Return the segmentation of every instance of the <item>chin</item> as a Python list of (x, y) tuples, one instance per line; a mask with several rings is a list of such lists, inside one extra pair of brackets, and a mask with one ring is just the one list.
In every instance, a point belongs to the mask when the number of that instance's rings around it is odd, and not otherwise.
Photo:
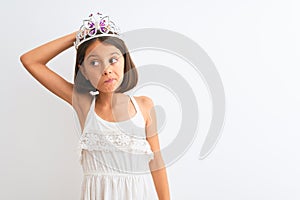
[(107, 89), (105, 89), (101, 88), (103, 89), (98, 89), (99, 92), (106, 93), (111, 93), (116, 91), (117, 89), (118, 88), (110, 89), (105, 88)]

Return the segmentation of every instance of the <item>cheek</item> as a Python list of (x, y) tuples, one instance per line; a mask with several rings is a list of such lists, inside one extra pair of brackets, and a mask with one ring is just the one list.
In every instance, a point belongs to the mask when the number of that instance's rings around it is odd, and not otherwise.
[(119, 71), (118, 69), (119, 73), (124, 74), (125, 65), (124, 60), (120, 65), (119, 69), (118, 67)]
[(90, 70), (88, 73), (89, 78), (90, 76), (90, 79), (96, 79), (101, 77), (101, 70), (97, 69), (93, 70)]
[(124, 67), (120, 67), (118, 70), (119, 75), (122, 76), (124, 75)]
[(89, 70), (87, 73), (88, 77), (90, 82), (94, 87), (98, 85), (98, 81), (99, 82), (101, 77), (101, 73), (100, 70)]

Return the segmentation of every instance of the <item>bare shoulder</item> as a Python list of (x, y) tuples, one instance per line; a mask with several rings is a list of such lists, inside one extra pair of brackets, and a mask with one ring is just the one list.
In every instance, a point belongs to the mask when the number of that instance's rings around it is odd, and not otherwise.
[(135, 99), (139, 106), (144, 118), (146, 124), (148, 124), (150, 116), (151, 109), (153, 108), (154, 104), (153, 105), (153, 101), (150, 97), (146, 96), (134, 96)]
[(83, 130), (85, 121), (89, 110), (93, 100), (91, 95), (83, 94), (75, 94), (77, 95), (73, 95), (72, 104), (73, 107), (77, 114), (78, 118), (79, 119), (82, 130)]
[(146, 96), (134, 96), (134, 97), (141, 108), (142, 110), (147, 111), (148, 111), (154, 106), (153, 101), (150, 97)]
[(88, 112), (91, 105), (92, 101), (93, 100), (91, 95), (83, 94), (74, 94), (72, 100), (72, 105), (75, 110), (76, 110), (79, 115), (85, 116)]

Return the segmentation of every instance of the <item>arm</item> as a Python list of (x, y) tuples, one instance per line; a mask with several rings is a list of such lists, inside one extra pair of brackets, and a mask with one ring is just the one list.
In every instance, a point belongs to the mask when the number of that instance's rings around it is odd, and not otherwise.
[(153, 152), (154, 152), (154, 159), (150, 161), (149, 165), (151, 170), (151, 173), (155, 186), (159, 199), (160, 200), (170, 200), (170, 195), (168, 182), (166, 168), (165, 168), (163, 159), (160, 150), (159, 137), (158, 139), (156, 120), (156, 116), (154, 108), (153, 102), (150, 98), (146, 97), (144, 97), (144, 104), (146, 108), (147, 112), (146, 131), (147, 136), (147, 140), (149, 143)]
[(46, 65), (49, 61), (63, 51), (67, 49), (72, 46), (76, 36), (76, 32), (75, 32), (62, 37), (49, 42), (29, 51), (21, 56), (20, 59), (23, 65), (30, 74), (44, 86), (50, 91), (67, 102), (72, 106), (72, 100), (73, 84), (69, 82), (64, 79), (59, 75), (53, 71), (49, 69)]

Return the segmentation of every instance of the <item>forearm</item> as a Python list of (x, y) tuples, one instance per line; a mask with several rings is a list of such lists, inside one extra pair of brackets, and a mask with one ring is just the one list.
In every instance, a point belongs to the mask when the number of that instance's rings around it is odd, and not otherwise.
[(154, 159), (150, 161), (149, 165), (154, 183), (159, 199), (160, 200), (170, 200), (170, 195), (168, 182), (166, 168), (165, 169), (165, 164), (160, 151), (154, 153)]
[(49, 42), (33, 49), (29, 51), (21, 56), (21, 60), (24, 65), (29, 65), (35, 63), (43, 64), (44, 65), (54, 57), (63, 51), (71, 47), (72, 46), (76, 36), (76, 31), (72, 33), (64, 36)]
[(167, 176), (166, 169), (164, 166), (164, 168), (154, 171), (151, 172), (152, 176), (155, 186), (159, 199), (160, 200), (170, 200), (170, 197), (169, 188)]

